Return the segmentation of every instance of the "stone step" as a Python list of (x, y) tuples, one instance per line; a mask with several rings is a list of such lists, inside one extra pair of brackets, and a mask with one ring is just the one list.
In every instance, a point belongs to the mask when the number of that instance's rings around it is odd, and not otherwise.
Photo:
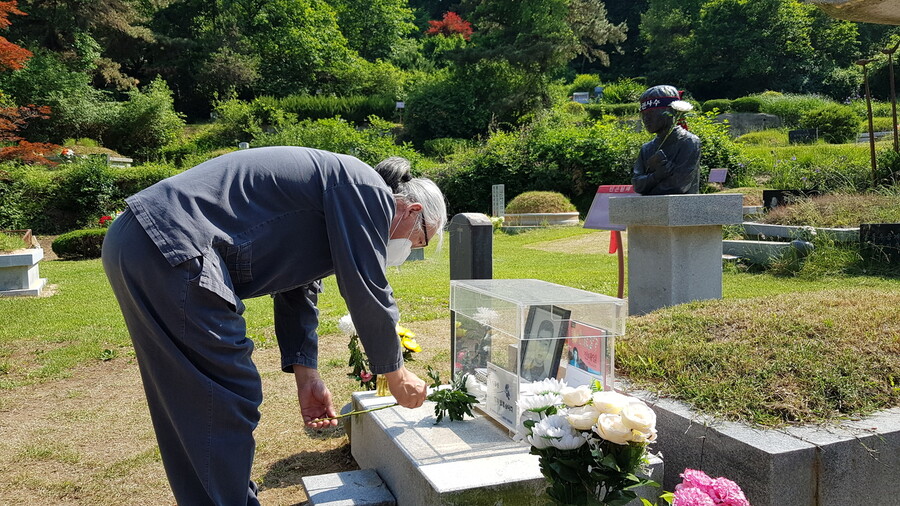
[(365, 469), (343, 472), (302, 477), (302, 483), (310, 500), (306, 503), (310, 506), (396, 506), (397, 502), (392, 494), (376, 471), (372, 469)]

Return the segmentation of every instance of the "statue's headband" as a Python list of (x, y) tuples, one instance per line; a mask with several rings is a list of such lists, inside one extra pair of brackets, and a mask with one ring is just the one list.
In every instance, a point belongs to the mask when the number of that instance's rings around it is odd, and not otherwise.
[(658, 97), (648, 98), (640, 102), (640, 112), (650, 109), (661, 108), (669, 107), (671, 103), (682, 99), (680, 96), (672, 97), (666, 96), (668, 97)]

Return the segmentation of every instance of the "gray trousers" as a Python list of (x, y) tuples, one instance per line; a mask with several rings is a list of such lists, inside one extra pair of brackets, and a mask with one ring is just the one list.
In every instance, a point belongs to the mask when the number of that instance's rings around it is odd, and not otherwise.
[(254, 343), (246, 337), (244, 318), (228, 302), (197, 284), (202, 259), (192, 259), (172, 268), (129, 210), (113, 222), (106, 235), (102, 253), (103, 265), (121, 309), (133, 343), (165, 471), (177, 502), (183, 505), (258, 505), (256, 486), (249, 480), (256, 445), (252, 434), (259, 420), (258, 408), (262, 400), (261, 379), (251, 358)]

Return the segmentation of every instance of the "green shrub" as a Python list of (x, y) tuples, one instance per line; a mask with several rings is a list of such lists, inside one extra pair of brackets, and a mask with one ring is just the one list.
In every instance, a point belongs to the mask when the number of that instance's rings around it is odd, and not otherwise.
[(474, 146), (474, 142), (467, 139), (449, 138), (439, 138), (425, 141), (423, 144), (424, 155), (440, 159), (445, 159), (451, 155), (456, 151)]
[(67, 259), (82, 258), (100, 258), (101, 254), (103, 241), (106, 233), (106, 228), (93, 228), (72, 231), (60, 235), (51, 243), (51, 248), (55, 254), (61, 258)]
[(392, 96), (348, 96), (342, 97), (319, 95), (314, 96), (306, 95), (293, 95), (275, 101), (275, 105), (286, 112), (294, 114), (300, 119), (324, 119), (338, 116), (348, 121), (356, 123), (364, 123), (370, 115), (375, 115), (385, 119), (397, 117), (396, 102)]
[(640, 106), (639, 102), (630, 102), (632, 103), (610, 104), (601, 104), (602, 110), (602, 114), (617, 116), (621, 117), (626, 116), (630, 116), (638, 114), (640, 110)]
[(766, 129), (768, 130), (755, 131), (742, 135), (735, 139), (736, 143), (744, 145), (765, 146), (787, 146), (789, 141), (787, 131), (782, 129)]
[(97, 156), (75, 164), (69, 169), (58, 173), (58, 185), (49, 206), (48, 213), (57, 214), (54, 220), (54, 230), (69, 230), (92, 224), (97, 217), (112, 212), (115, 198), (115, 180), (114, 169), (107, 166), (104, 158)]
[(848, 144), (839, 145), (819, 144), (817, 145), (778, 147), (748, 146), (743, 150), (747, 157), (747, 172), (751, 179), (763, 183), (770, 188), (817, 190), (823, 193), (865, 191), (870, 188), (872, 177), (868, 146)]
[(760, 112), (779, 116), (786, 128), (794, 128), (798, 127), (802, 117), (806, 112), (817, 109), (829, 104), (835, 104), (831, 99), (815, 95), (782, 94), (774, 92), (766, 92), (753, 96), (758, 98), (761, 102)]
[(746, 164), (743, 156), (728, 132), (727, 125), (713, 120), (716, 114), (709, 112), (696, 115), (688, 118), (688, 124), (691, 132), (699, 137), (701, 141), (700, 174), (700, 181), (708, 181), (710, 170), (714, 168), (728, 168), (727, 186), (747, 186)]
[(811, 129), (816, 128), (819, 132), (819, 136), (827, 142), (836, 144), (847, 142), (854, 139), (859, 130), (860, 119), (851, 107), (833, 104), (808, 112), (801, 117), (800, 127)]
[(624, 104), (638, 101), (640, 96), (645, 91), (645, 86), (636, 80), (631, 78), (620, 78), (613, 83), (608, 84), (604, 87), (603, 94), (601, 98), (602, 102), (610, 104)]
[(893, 186), (900, 190), (900, 161), (900, 153), (896, 152), (892, 149), (885, 149), (878, 152), (876, 165), (878, 170), (878, 181), (880, 185)]
[(718, 112), (723, 113), (727, 112), (731, 110), (731, 100), (727, 99), (712, 99), (714, 100), (709, 100), (703, 103), (702, 108), (702, 112), (711, 112), (718, 108)]
[(576, 92), (588, 92), (593, 94), (596, 87), (601, 85), (601, 80), (599, 76), (595, 74), (577, 74), (572, 83), (568, 88), (568, 95), (570, 96)]
[(444, 137), (471, 138), (487, 133), (492, 126), (514, 127), (523, 115), (536, 109), (539, 104), (535, 101), (521, 98), (525, 96), (536, 98), (534, 87), (526, 77), (525, 72), (512, 68), (508, 63), (492, 62), (482, 62), (457, 68), (453, 71), (438, 71), (409, 91), (404, 117), (404, 136), (418, 145), (425, 140)]
[[(885, 131), (890, 132), (893, 128), (893, 117), (873, 117), (873, 128), (875, 132), (883, 132)], [(868, 124), (866, 118), (861, 123), (861, 127), (863, 131), (868, 131)], [(865, 117), (863, 114), (863, 119)]]
[(747, 97), (742, 97), (731, 101), (731, 109), (736, 112), (757, 113), (761, 111), (762, 101), (756, 97), (749, 96)]
[(27, 244), (23, 240), (21, 236), (0, 232), (0, 253), (8, 253), (20, 249), (25, 248)]
[(599, 184), (627, 184), (630, 180), (630, 172), (639, 148), (649, 138), (646, 134), (634, 132), (630, 127), (613, 122), (595, 122), (589, 125), (582, 125), (558, 111), (542, 115), (527, 126), (511, 132), (496, 131), (492, 133), (483, 146), (458, 152), (445, 164), (434, 169), (429, 175), (434, 178), (446, 195), (450, 213), (467, 212), (490, 212), (491, 185), (504, 183), (507, 194), (514, 195), (539, 188), (569, 195), (580, 212), (587, 212)]
[(605, 113), (606, 104), (592, 103), (584, 104), (584, 109), (588, 116), (592, 120), (601, 120)]
[(107, 146), (121, 153), (145, 160), (157, 156), (162, 148), (177, 139), (184, 125), (182, 115), (174, 110), (172, 93), (165, 81), (158, 76), (142, 91), (133, 91), (129, 93), (129, 100), (122, 104), (104, 139)]
[(579, 116), (580, 115), (584, 115), (586, 112), (585, 106), (577, 102), (572, 101), (564, 103), (562, 107), (562, 111), (568, 114)]
[(181, 170), (171, 164), (159, 163), (146, 163), (135, 167), (125, 168), (117, 168), (114, 172), (115, 182), (115, 191), (113, 195), (113, 207), (118, 208), (124, 208), (124, 199), (164, 179), (178, 174)]
[(548, 191), (529, 191), (518, 195), (509, 202), (506, 207), (506, 212), (511, 214), (532, 213), (555, 213), (574, 212), (576, 209), (569, 199), (560, 193)]
[(369, 128), (358, 129), (348, 122), (340, 118), (317, 120), (304, 120), (274, 133), (261, 134), (253, 143), (257, 147), (283, 145), (308, 147), (353, 155), (372, 166), (391, 156), (400, 156), (410, 160), (414, 168), (424, 160), (412, 147), (395, 143), (393, 132), (397, 126), (372, 115), (369, 119), (371, 124)]

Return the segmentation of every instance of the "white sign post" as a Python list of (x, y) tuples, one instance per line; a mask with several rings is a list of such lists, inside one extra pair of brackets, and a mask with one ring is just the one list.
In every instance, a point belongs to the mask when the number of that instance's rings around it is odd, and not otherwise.
[(502, 183), (497, 185), (492, 185), (492, 217), (500, 217), (505, 216), (505, 187)]

